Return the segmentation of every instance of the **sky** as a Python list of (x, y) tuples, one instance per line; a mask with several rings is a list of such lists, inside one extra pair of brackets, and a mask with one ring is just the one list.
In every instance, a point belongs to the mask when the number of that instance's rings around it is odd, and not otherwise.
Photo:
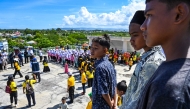
[(128, 25), (135, 12), (138, 10), (144, 10), (145, 8), (144, 0), (0, 0), (0, 29), (27, 29), (25, 28), (34, 29), (40, 29), (63, 28), (119, 28), (123, 29), (128, 28)]

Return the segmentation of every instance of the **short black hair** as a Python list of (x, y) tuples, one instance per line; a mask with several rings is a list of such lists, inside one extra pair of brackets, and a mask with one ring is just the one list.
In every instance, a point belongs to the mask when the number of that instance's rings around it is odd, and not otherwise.
[(117, 88), (119, 91), (123, 91), (125, 93), (127, 89), (126, 81), (122, 81), (117, 84)]
[(62, 100), (66, 100), (68, 98), (64, 97), (63, 96)]
[[(181, 3), (185, 3), (189, 5), (190, 7), (190, 0), (158, 0), (159, 2), (166, 3), (168, 7), (168, 9), (172, 9), (173, 8), (179, 4)], [(145, 3), (147, 3), (151, 1), (154, 1), (152, 0), (146, 0)]]
[(93, 38), (92, 42), (98, 43), (102, 46), (107, 48), (108, 50), (110, 47), (110, 37), (106, 34), (104, 34), (103, 37), (97, 37)]
[(25, 77), (26, 80), (29, 80), (29, 76), (27, 74)]

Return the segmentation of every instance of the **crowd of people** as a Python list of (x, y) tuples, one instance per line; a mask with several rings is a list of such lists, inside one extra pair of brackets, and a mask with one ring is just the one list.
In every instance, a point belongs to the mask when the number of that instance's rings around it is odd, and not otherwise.
[[(121, 54), (110, 49), (110, 39), (108, 35), (104, 35), (103, 37), (93, 37), (92, 44), (89, 49), (80, 51), (74, 50), (48, 50), (48, 59), (64, 64), (65, 72), (69, 75), (68, 82), (68, 88), (70, 103), (74, 103), (75, 78), (72, 73), (68, 71), (68, 66), (72, 66), (78, 68), (79, 72), (80, 72), (81, 82), (83, 89), (82, 96), (86, 93), (84, 85), (88, 82), (88, 86), (92, 88), (92, 93), (88, 94), (91, 99), (87, 105), (87, 109), (118, 109), (116, 108), (125, 109), (190, 109), (190, 59), (190, 36), (189, 38), (190, 30), (189, 24), (190, 22), (190, 4), (189, 0), (176, 0), (171, 2), (171, 0), (146, 0), (146, 7), (145, 11), (137, 11), (134, 15), (129, 25), (129, 33), (131, 37), (130, 41), (132, 46), (136, 50), (144, 49), (145, 52), (140, 56), (135, 53), (130, 54), (126, 53)], [(125, 79), (117, 83), (116, 76), (116, 71), (114, 67), (114, 63), (126, 64), (130, 66), (135, 63), (137, 64), (130, 81), (129, 85), (127, 87)], [(7, 83), (11, 88), (11, 104), (15, 95), (16, 86), (12, 77), (9, 77)], [(60, 106), (61, 109), (66, 109), (67, 105), (65, 101), (66, 97), (63, 97)], [(23, 93), (25, 88), (28, 90), (26, 83), (23, 83)], [(34, 74), (34, 83), (36, 79)], [(33, 100), (33, 104), (35, 105), (35, 100)], [(164, 53), (161, 51), (163, 47)], [(27, 77), (25, 77), (26, 81), (27, 83)], [(15, 103), (16, 105), (16, 98)]]
[[(41, 79), (40, 74), (41, 73), (40, 68), (39, 62), (38, 62), (36, 57), (33, 55), (31, 56), (27, 56), (27, 58), (30, 57), (30, 69), (31, 67), (33, 77), (31, 78), (29, 78), (29, 75), (25, 75), (25, 80), (22, 85), (23, 89), (23, 94), (26, 94), (27, 102), (28, 100), (28, 106), (26, 107), (31, 107), (31, 99), (32, 97), (33, 105), (34, 107), (36, 103), (35, 98), (35, 93), (33, 85), (34, 84), (37, 82), (40, 83)], [(20, 52), (16, 52), (16, 53), (13, 52), (9, 55), (12, 56), (13, 56), (13, 60), (11, 66), (15, 71), (13, 75), (8, 76), (7, 87), (6, 85), (5, 92), (10, 94), (10, 98), (11, 106), (12, 107), (14, 106), (13, 103), (13, 99), (14, 99), (15, 107), (17, 107), (17, 96), (18, 98), (17, 90), (17, 86), (15, 82), (14, 81), (16, 75), (19, 74), (20, 78), (23, 78), (23, 76), (21, 72), (20, 71), (22, 65), (23, 67), (22, 59), (18, 55), (22, 54)], [(50, 69), (48, 65), (48, 61), (46, 56), (44, 56), (43, 65), (44, 65), (43, 72), (50, 72)], [(27, 61), (26, 62), (27, 64)]]

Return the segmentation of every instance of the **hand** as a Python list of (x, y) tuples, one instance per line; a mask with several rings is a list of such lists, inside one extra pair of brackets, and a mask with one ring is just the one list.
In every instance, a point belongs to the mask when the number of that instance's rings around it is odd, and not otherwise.
[(118, 109), (116, 105), (115, 107), (114, 104), (111, 109)]
[(110, 108), (112, 109), (114, 105), (114, 100), (111, 100)]

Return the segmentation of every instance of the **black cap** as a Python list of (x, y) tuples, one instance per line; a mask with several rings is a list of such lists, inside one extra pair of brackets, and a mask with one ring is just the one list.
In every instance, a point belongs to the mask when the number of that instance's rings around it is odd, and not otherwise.
[(143, 10), (140, 10), (136, 11), (136, 12), (133, 17), (130, 23), (135, 23), (141, 25), (142, 25), (145, 20), (144, 11)]

